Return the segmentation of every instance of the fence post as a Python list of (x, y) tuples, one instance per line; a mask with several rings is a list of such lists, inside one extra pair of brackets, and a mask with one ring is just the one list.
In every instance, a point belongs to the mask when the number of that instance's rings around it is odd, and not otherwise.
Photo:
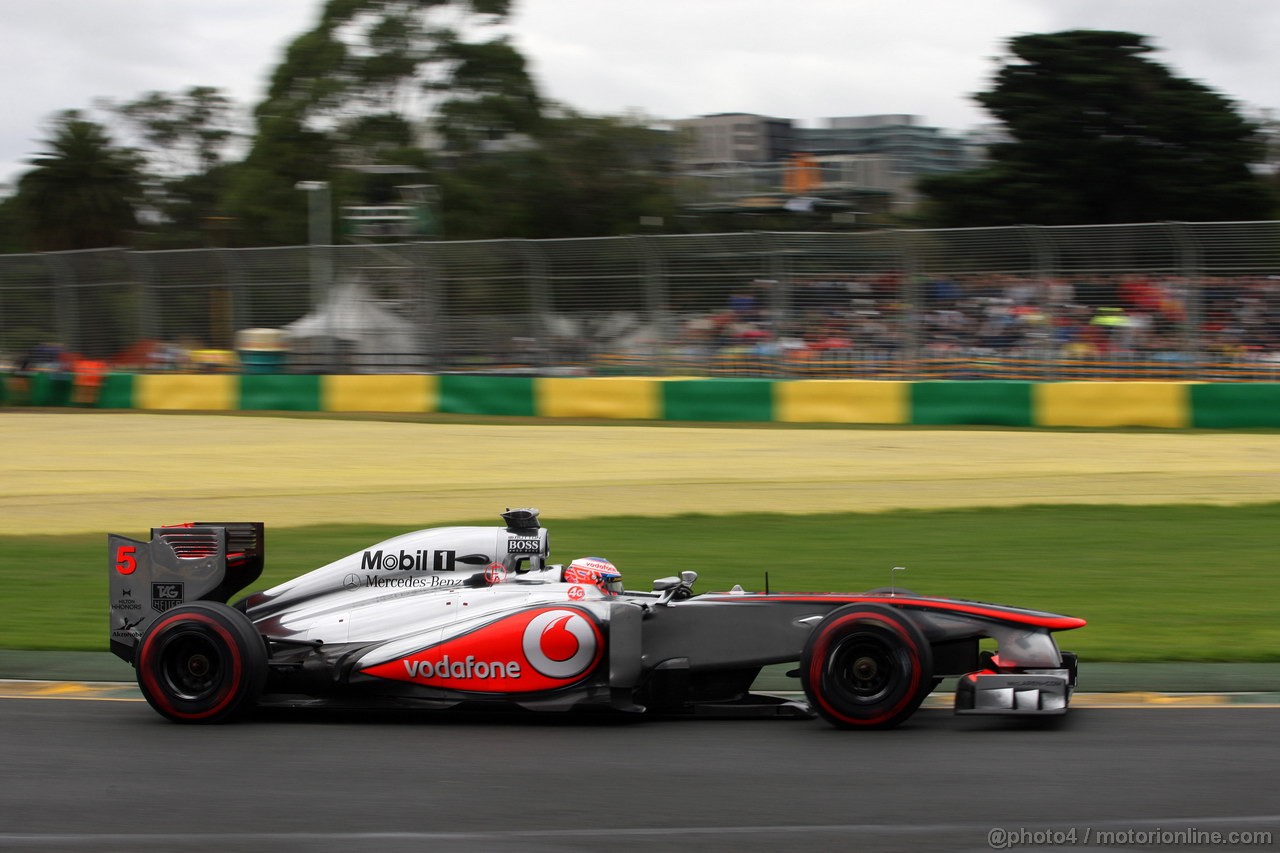
[(428, 373), (439, 371), (438, 351), (440, 330), (444, 327), (439, 321), (443, 290), (434, 254), (436, 250), (434, 242), (420, 241), (412, 244), (411, 253), (414, 258), (413, 268), (417, 272), (420, 291), (417, 295), (413, 312), (418, 330), (418, 342), (423, 357), (418, 367)]
[(1057, 320), (1055, 307), (1050, 298), (1050, 280), (1054, 275), (1058, 264), (1053, 242), (1046, 235), (1046, 226), (1034, 225), (1022, 225), (1022, 229), (1032, 249), (1034, 274), (1039, 284), (1037, 290), (1040, 295), (1040, 308), (1048, 330), (1043, 359), (1037, 359), (1041, 372), (1037, 378), (1048, 380), (1059, 380), (1062, 376), (1062, 365), (1056, 348)]
[(898, 248), (903, 274), (901, 298), (906, 306), (905, 329), (905, 365), (904, 378), (914, 382), (920, 380), (923, 357), (921, 351), (921, 329), (923, 325), (923, 313), (926, 308), (923, 299), (924, 289), (920, 277), (918, 258), (912, 244), (911, 231), (896, 229), (891, 232)]
[(781, 337), (780, 333), (788, 326), (788, 314), (789, 296), (792, 285), (792, 266), (784, 245), (775, 232), (760, 232), (756, 237), (763, 245), (763, 252), (767, 260), (766, 267), (768, 277), (775, 284), (771, 287), (770, 306), (775, 315), (774, 330), (774, 347), (769, 360), (771, 364), (771, 375), (789, 379), (793, 373), (785, 353), (779, 344)]
[(139, 331), (144, 340), (155, 340), (159, 338), (159, 331), (163, 326), (157, 321), (157, 314), (160, 310), (161, 300), (157, 299), (152, 285), (153, 275), (149, 255), (145, 252), (125, 250), (126, 263), (131, 273), (138, 294)]
[(545, 330), (549, 329), (547, 321), (551, 314), (553, 306), (548, 287), (547, 264), (539, 242), (531, 239), (522, 239), (505, 242), (513, 243), (524, 262), (530, 289), (530, 300), (534, 313), (529, 329), (534, 336), (534, 350), (539, 361), (538, 368), (539, 373), (545, 372), (551, 359), (550, 354), (543, 348), (537, 345), (537, 341), (546, 339)]
[(225, 248), (209, 249), (223, 274), (224, 280), (223, 287), (228, 295), (230, 303), (229, 315), (233, 330), (233, 338), (235, 331), (249, 327), (251, 318), (248, 308), (249, 301), (241, 265), (238, 261), (239, 256), (236, 250)]
[(651, 323), (656, 331), (654, 346), (657, 352), (656, 367), (659, 375), (669, 375), (671, 371), (671, 354), (674, 343), (668, 306), (667, 284), (662, 252), (656, 249), (662, 237), (641, 235), (630, 238), (637, 243), (642, 270), (642, 279)]
[(1186, 369), (1190, 380), (1204, 380), (1208, 371), (1203, 345), (1201, 331), (1204, 321), (1204, 283), (1200, 275), (1199, 248), (1186, 222), (1167, 222), (1166, 226), (1170, 231), (1179, 250), (1179, 263), (1180, 271), (1186, 283), (1187, 293), (1185, 346), (1188, 347)]
[(57, 330), (61, 345), (66, 349), (76, 351), (80, 348), (77, 294), (75, 290), (75, 277), (73, 269), (62, 253), (47, 253), (44, 257), (55, 283), (55, 305)]

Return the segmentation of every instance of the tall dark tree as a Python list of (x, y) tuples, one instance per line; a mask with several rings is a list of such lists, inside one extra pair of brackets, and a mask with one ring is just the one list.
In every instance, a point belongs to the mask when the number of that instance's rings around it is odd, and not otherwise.
[(432, 88), (444, 97), (436, 113), (438, 128), (449, 148), (460, 151), (474, 150), (485, 142), (503, 138), (511, 134), (536, 132), (540, 128), (543, 104), (523, 56), (506, 40), (501, 38), (479, 43), (470, 43), (454, 39), (441, 46), (441, 52), (453, 65), (451, 74)]
[(147, 156), (152, 173), (167, 176), (186, 176), (208, 172), (225, 162), (229, 145), (237, 135), (236, 109), (231, 99), (215, 87), (194, 86), (180, 93), (150, 92), (133, 101), (121, 103), (102, 101), (101, 106), (125, 121), (138, 138), (137, 148)]
[(44, 143), (45, 149), (29, 162), (35, 167), (21, 176), (18, 185), (18, 202), (24, 218), (28, 247), (36, 252), (106, 247), (127, 244), (136, 225), (135, 207), (141, 197), (140, 159), (134, 151), (116, 146), (103, 126), (87, 119), (77, 110), (60, 113), (54, 120), (51, 135)]
[(223, 204), (233, 166), (229, 159), (235, 142), (241, 137), (241, 111), (220, 89), (196, 85), (179, 93), (149, 92), (135, 100), (122, 103), (103, 100), (94, 103), (119, 119), (126, 133), (144, 159), (146, 197), (150, 226), (139, 238), (139, 245), (154, 247), (196, 247), (223, 242), (227, 221)]
[(446, 202), (446, 237), (472, 239), (511, 237), (544, 238), (611, 236), (638, 233), (642, 216), (672, 221), (676, 212), (670, 185), (673, 147), (667, 134), (647, 127), (643, 121), (626, 118), (584, 116), (566, 108), (543, 119), (540, 131), (526, 144), (506, 152), (455, 158), (448, 170), (440, 172), (439, 179)]
[[(452, 134), (451, 115), (461, 114), (459, 131), (474, 131), (479, 124), (491, 135), (500, 132), (527, 132), (536, 125), (540, 100), (524, 60), (500, 30), (510, 12), (512, 0), (326, 0), (317, 25), (290, 44), (284, 60), (274, 71), (266, 101), (258, 108), (258, 115), (293, 116), (306, 128), (343, 135), (348, 146), (360, 146), (364, 127), (376, 129), (365, 157), (374, 157), (388, 127), (398, 119), (411, 125), (437, 115), (444, 135)], [(458, 104), (470, 105), (472, 109), (456, 110)]]
[(1147, 56), (1154, 51), (1144, 36), (1123, 32), (1080, 30), (1015, 37), (1008, 42), (1011, 55), (1001, 61), (991, 89), (975, 97), (1006, 129), (1012, 141), (993, 147), (990, 164), (980, 170), (925, 179), (920, 188), (932, 201), (931, 212), (936, 224), (955, 226), (982, 225), (1116, 223), (1173, 220), (1198, 221), (1259, 219), (1273, 214), (1270, 194), (1250, 168), (1265, 157), (1257, 126), (1243, 118), (1231, 101), (1196, 81), (1180, 77)]
[(415, 163), (423, 158), (415, 154), (428, 125), (458, 149), (478, 145), (478, 141), (534, 129), (539, 116), (539, 98), (523, 59), (498, 30), (510, 12), (511, 0), (326, 0), (316, 26), (293, 41), (272, 77), (266, 100), (256, 108), (257, 127), (249, 157), (235, 179), (232, 201), (245, 230), (266, 241), (299, 242), (303, 236), (302, 200), (292, 188), (300, 180), (335, 180), (334, 166)]
[(226, 198), (226, 208), (235, 221), (235, 243), (245, 245), (299, 245), (307, 241), (308, 201), (296, 188), (298, 182), (328, 179), (337, 160), (336, 143), (328, 134), (304, 127), (294, 115), (265, 115), (258, 118), (258, 132), (248, 158), (235, 169)]
[(20, 203), (17, 195), (10, 195), (0, 200), (0, 253), (17, 253), (25, 251), (26, 247), (24, 236), (23, 219), (20, 209)]

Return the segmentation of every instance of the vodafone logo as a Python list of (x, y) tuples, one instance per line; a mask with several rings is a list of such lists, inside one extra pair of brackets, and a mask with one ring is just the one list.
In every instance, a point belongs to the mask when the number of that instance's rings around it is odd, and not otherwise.
[(603, 657), (604, 637), (599, 626), (587, 612), (567, 607), (541, 607), (511, 615), (406, 656), (365, 668), (361, 672), (376, 677), (474, 693), (530, 693), (566, 687), (588, 677)]
[(572, 586), (568, 592), (568, 598), (575, 601), (583, 600), (585, 596), (585, 592), (582, 586)]
[(597, 645), (595, 628), (578, 612), (567, 610), (550, 610), (540, 614), (529, 623), (523, 634), (522, 647), (525, 656), (535, 670), (550, 678), (567, 679), (582, 674), (595, 661)]

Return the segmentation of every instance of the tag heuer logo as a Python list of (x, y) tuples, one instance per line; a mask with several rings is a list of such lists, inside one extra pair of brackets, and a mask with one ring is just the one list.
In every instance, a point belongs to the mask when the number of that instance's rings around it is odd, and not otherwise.
[(183, 582), (165, 582), (163, 583), (152, 583), (152, 610), (162, 613), (177, 606), (183, 602)]

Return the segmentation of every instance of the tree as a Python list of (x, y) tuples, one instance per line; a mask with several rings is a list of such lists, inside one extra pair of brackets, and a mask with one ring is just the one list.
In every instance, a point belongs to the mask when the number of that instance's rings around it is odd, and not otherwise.
[(141, 196), (140, 160), (135, 151), (115, 146), (104, 127), (87, 119), (79, 111), (69, 110), (55, 117), (50, 138), (43, 143), (47, 149), (30, 161), (35, 168), (19, 177), (18, 202), (25, 220), (28, 247), (36, 252), (116, 246), (127, 242), (129, 232), (136, 228), (135, 206)]
[(253, 147), (245, 161), (236, 168), (227, 195), (226, 208), (236, 221), (238, 243), (249, 245), (300, 245), (307, 240), (307, 200), (296, 189), (298, 182), (327, 179), (336, 159), (334, 139), (322, 132), (304, 128), (294, 116), (263, 116), (258, 119), (259, 129)]
[(150, 92), (133, 101), (118, 104), (108, 100), (101, 101), (99, 106), (124, 120), (140, 139), (138, 149), (146, 155), (152, 172), (164, 176), (185, 176), (208, 172), (225, 162), (229, 144), (237, 137), (235, 109), (232, 101), (216, 87), (194, 86), (181, 93)]
[(238, 129), (240, 111), (226, 95), (214, 87), (195, 86), (179, 93), (150, 92), (133, 101), (118, 104), (104, 99), (94, 104), (121, 120), (145, 162), (146, 203), (155, 227), (143, 239), (143, 244), (155, 247), (196, 247), (210, 243), (210, 228), (225, 222), (222, 206), (233, 166), (228, 160), (235, 142), (244, 135)]
[(1264, 157), (1257, 126), (1241, 117), (1231, 101), (1198, 82), (1175, 76), (1168, 68), (1146, 57), (1153, 51), (1144, 36), (1122, 32), (1080, 30), (1015, 37), (1008, 42), (1012, 56), (1001, 61), (992, 89), (975, 97), (1006, 129), (1012, 141), (992, 147), (990, 165), (970, 172), (931, 177), (921, 182), (921, 191), (931, 199), (930, 213), (938, 225), (1081, 224), (1176, 220), (1195, 221), (1259, 219), (1272, 215), (1269, 193), (1249, 168)]
[(453, 71), (445, 81), (432, 85), (434, 90), (445, 95), (437, 113), (438, 129), (451, 149), (463, 151), (475, 150), (485, 141), (500, 139), (512, 134), (536, 132), (540, 125), (543, 104), (522, 55), (505, 38), (476, 44), (453, 40), (443, 45), (440, 51), (454, 63)]
[(25, 248), (23, 229), (22, 225), (23, 219), (18, 195), (10, 195), (0, 200), (0, 254), (24, 252)]
[(676, 212), (670, 186), (671, 144), (664, 133), (647, 127), (642, 120), (612, 117), (589, 117), (561, 107), (558, 112), (544, 118), (539, 132), (525, 144), (504, 152), (477, 153), (452, 159), (450, 168), (438, 172), (445, 203), (446, 236), (452, 239), (477, 239), (511, 237), (544, 238), (608, 236), (637, 233), (642, 216), (660, 217), (670, 222)]
[(334, 166), (404, 163), (420, 145), (430, 118), (437, 119), (433, 130), (460, 150), (470, 150), (486, 139), (535, 130), (541, 101), (521, 55), (500, 35), (491, 34), (508, 16), (512, 0), (326, 0), (316, 26), (293, 41), (272, 76), (266, 99), (255, 110), (257, 126), (250, 155), (234, 180), (231, 203), (243, 229), (260, 242), (300, 242), (305, 234), (302, 201), (292, 187), (300, 180), (335, 180)]

